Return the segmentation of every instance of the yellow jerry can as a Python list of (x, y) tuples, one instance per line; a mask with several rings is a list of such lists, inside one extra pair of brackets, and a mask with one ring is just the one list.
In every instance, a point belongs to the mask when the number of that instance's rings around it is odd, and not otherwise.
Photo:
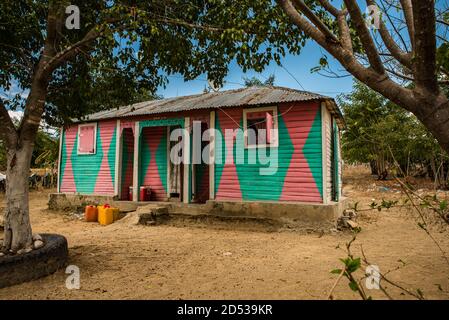
[(108, 206), (99, 206), (98, 209), (98, 221), (100, 224), (101, 225), (108, 225), (114, 222), (114, 209)]

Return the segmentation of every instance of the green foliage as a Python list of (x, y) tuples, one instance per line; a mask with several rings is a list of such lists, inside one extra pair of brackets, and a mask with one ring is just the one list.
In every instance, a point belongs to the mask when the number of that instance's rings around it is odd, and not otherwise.
[[(69, 30), (61, 28), (62, 35), (55, 44), (55, 50), (60, 51), (81, 40), (87, 32), (96, 26), (96, 30), (103, 30), (102, 35), (90, 47), (90, 51), (80, 51), (75, 58), (63, 64), (53, 73), (49, 86), (44, 117), (48, 124), (59, 124), (92, 112), (134, 102), (130, 97), (137, 97), (141, 94), (150, 95), (167, 83), (167, 75), (178, 74), (189, 80), (203, 74), (219, 85), (227, 73), (229, 63), (235, 60), (245, 71), (250, 69), (260, 72), (273, 60), (277, 62), (288, 52), (298, 54), (305, 43), (305, 37), (289, 20), (280, 7), (267, 0), (238, 1), (196, 0), (191, 1), (177, 0), (162, 2), (158, 0), (90, 1), (79, 0), (61, 1), (8, 0), (0, 2), (0, 89), (8, 90), (14, 83), (24, 90), (30, 90), (34, 67), (38, 62), (47, 32), (47, 19), (49, 3), (60, 5), (64, 9), (67, 4), (78, 5), (81, 15), (81, 30)], [(23, 109), (25, 100), (18, 96), (4, 103), (11, 109)]]
[[(39, 130), (36, 137), (34, 149), (32, 154), (31, 165), (32, 168), (40, 168), (38, 167), (46, 168), (54, 166), (58, 158), (59, 146), (58, 137), (53, 135), (47, 131)], [(4, 143), (0, 140), (0, 170), (5, 171), (7, 162), (6, 155), (6, 149)]]
[(389, 209), (397, 205), (399, 201), (395, 200), (388, 200), (382, 199), (381, 203), (380, 204), (375, 201), (373, 201), (369, 204), (369, 208), (378, 210), (379, 212), (383, 210), (381, 209)]
[(35, 145), (32, 156), (31, 163), (31, 167), (49, 167), (54, 166), (58, 158), (59, 148), (58, 138), (43, 130), (39, 130), (35, 141)]
[[(392, 103), (379, 94), (359, 82), (355, 82), (353, 90), (350, 94), (337, 97), (344, 113), (347, 125), (342, 136), (342, 150), (345, 161), (352, 163), (358, 162), (367, 163), (381, 159), (391, 165), (396, 161), (399, 165), (401, 171), (406, 172), (415, 167), (426, 168), (437, 161), (446, 161), (448, 157), (439, 146), (437, 142), (425, 127), (419, 122), (415, 116)], [(398, 176), (402, 172), (395, 172)]]
[(264, 81), (262, 81), (258, 78), (254, 76), (255, 77), (249, 78), (245, 77), (243, 78), (245, 86), (247, 87), (256, 86), (273, 86), (275, 82), (275, 76), (276, 75), (272, 74)]
[(344, 269), (333, 269), (330, 273), (339, 275), (342, 273), (349, 281), (349, 286), (351, 290), (356, 292), (360, 290), (359, 286), (354, 277), (353, 278), (353, 273), (360, 269), (361, 265), (361, 259), (359, 258), (353, 258), (352, 256), (348, 256), (348, 257), (340, 259), (340, 260), (344, 265)]

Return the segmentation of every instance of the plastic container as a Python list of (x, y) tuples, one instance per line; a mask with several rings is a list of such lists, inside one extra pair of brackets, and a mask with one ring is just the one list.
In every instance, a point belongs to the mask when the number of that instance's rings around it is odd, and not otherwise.
[(139, 201), (150, 201), (151, 195), (151, 188), (148, 186), (141, 186), (140, 189), (140, 196)]
[(110, 208), (110, 205), (108, 204), (103, 204), (105, 205), (101, 205), (97, 206), (98, 212), (99, 215), (105, 208)]
[(107, 208), (105, 204), (105, 206), (100, 206), (103, 208), (99, 209), (98, 216), (98, 221), (100, 224), (101, 225), (108, 225), (114, 222), (114, 209), (109, 206)]
[(85, 221), (90, 222), (97, 222), (98, 218), (98, 211), (97, 207), (91, 205), (87, 205), (85, 208), (85, 214), (84, 212)]
[(119, 219), (119, 209), (114, 207), (112, 208), (113, 212), (113, 220), (116, 221)]

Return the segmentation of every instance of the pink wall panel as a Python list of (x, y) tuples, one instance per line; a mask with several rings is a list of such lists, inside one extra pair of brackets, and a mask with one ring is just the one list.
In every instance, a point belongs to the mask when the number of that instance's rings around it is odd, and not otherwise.
[[(108, 121), (102, 121), (98, 123), (97, 131), (101, 138), (101, 146), (103, 152), (102, 162), (100, 168), (96, 182), (94, 193), (99, 194), (114, 195), (114, 186), (112, 176), (114, 174), (115, 166), (111, 166), (110, 162), (110, 154), (115, 154), (115, 142), (111, 147), (111, 142), (117, 140), (115, 139), (116, 129), (116, 120), (112, 120)], [(100, 146), (97, 146), (98, 149)]]
[[(322, 202), (321, 196), (308, 162), (303, 152), (304, 146), (308, 138), (313, 124), (318, 112), (320, 112), (320, 108), (318, 103), (310, 103), (301, 105), (290, 109), (290, 105), (284, 105), (279, 108), (280, 113), (283, 114), (283, 119), (287, 128), (294, 150), (284, 182), (282, 195), (280, 200), (293, 201)], [(317, 148), (321, 148), (321, 145), (317, 146)]]
[(68, 128), (64, 129), (64, 137), (63, 146), (65, 149), (61, 157), (64, 157), (61, 162), (66, 164), (61, 168), (61, 172), (62, 180), (60, 184), (60, 192), (65, 193), (76, 193), (76, 187), (74, 179), (72, 164), (71, 159), (72, 151), (76, 152), (76, 150), (73, 150), (78, 132), (78, 127), (79, 126), (75, 125)]
[[(236, 168), (233, 159), (233, 147), (235, 143), (235, 138), (228, 134), (229, 135), (223, 137), (224, 141), (225, 141), (226, 157), (221, 176), (220, 184), (216, 193), (216, 200), (241, 200), (242, 198), (239, 181)], [(238, 109), (226, 110), (226, 112), (220, 111), (215, 112), (221, 129), (224, 135), (226, 129), (234, 129), (238, 128), (243, 116), (242, 109)]]

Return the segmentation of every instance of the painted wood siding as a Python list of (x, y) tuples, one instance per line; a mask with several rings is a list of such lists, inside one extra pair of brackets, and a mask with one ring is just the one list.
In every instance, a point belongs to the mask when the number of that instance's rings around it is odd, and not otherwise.
[(323, 124), (325, 128), (325, 137), (326, 159), (325, 157), (326, 165), (326, 185), (325, 185), (327, 197), (328, 202), (332, 201), (332, 172), (331, 155), (333, 151), (331, 148), (332, 129), (332, 120), (330, 112), (323, 106), (325, 108), (324, 115), (325, 115)]
[(151, 200), (162, 201), (167, 200), (167, 130), (165, 126), (161, 126), (157, 127), (148, 127), (142, 129), (140, 151), (139, 185), (151, 186)]
[(342, 185), (343, 187), (342, 178), (342, 167), (343, 163), (341, 153), (341, 138), (340, 131), (337, 125), (335, 129), (337, 133), (337, 142), (337, 153), (338, 173), (338, 200), (339, 202), (342, 196)]
[(60, 188), (61, 192), (69, 193), (90, 194), (114, 195), (115, 173), (116, 124), (116, 120), (98, 122), (96, 140), (96, 154), (77, 154), (79, 140), (78, 133), (78, 125), (74, 125), (67, 128), (64, 131), (62, 146)]
[[(302, 104), (283, 104), (278, 109), (279, 146), (275, 148), (258, 148), (257, 150), (268, 157), (269, 162), (263, 165), (259, 158), (252, 164), (248, 163), (249, 153), (257, 149), (244, 149), (240, 152), (236, 151), (236, 146), (243, 146), (243, 131), (235, 131), (235, 136), (227, 134), (225, 130), (243, 128), (243, 109), (237, 108), (217, 111), (215, 127), (222, 135), (224, 143), (220, 144), (216, 139), (215, 149), (216, 153), (215, 176), (215, 199), (220, 200), (254, 200), (322, 202), (322, 152), (321, 111), (319, 103), (304, 103)], [(274, 174), (265, 175), (261, 173), (261, 169), (272, 167)]]

